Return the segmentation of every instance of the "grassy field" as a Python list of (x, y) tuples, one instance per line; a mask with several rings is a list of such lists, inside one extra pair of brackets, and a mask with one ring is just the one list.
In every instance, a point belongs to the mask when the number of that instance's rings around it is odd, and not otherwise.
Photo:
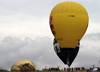
[[(80, 70), (78, 71), (21, 71), (24, 72), (87, 72), (87, 70)], [(6, 71), (9, 72), (22, 72), (20, 71)], [(5, 71), (0, 71), (1, 72), (7, 72)]]

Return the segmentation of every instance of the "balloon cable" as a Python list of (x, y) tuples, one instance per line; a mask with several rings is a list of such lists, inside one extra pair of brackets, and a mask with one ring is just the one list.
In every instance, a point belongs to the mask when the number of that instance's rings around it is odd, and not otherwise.
[(68, 48), (68, 55), (66, 61), (67, 65), (69, 66), (70, 63), (69, 58), (69, 52), (70, 52)]

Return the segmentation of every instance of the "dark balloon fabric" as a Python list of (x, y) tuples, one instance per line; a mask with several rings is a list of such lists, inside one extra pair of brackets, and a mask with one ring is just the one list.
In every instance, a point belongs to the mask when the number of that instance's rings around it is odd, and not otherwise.
[(75, 48), (72, 50), (68, 49), (67, 51), (64, 51), (64, 49), (60, 47), (55, 38), (54, 40), (54, 44), (53, 42), (54, 46), (54, 49), (59, 58), (61, 59), (63, 63), (68, 65), (70, 68), (70, 66), (76, 57), (78, 53), (80, 44), (77, 45), (76, 48)]

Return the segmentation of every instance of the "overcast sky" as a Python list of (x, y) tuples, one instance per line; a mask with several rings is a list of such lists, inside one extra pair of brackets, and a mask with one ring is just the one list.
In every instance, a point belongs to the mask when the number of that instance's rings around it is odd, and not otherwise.
[(49, 16), (52, 9), (55, 5), (61, 2), (68, 1), (73, 1), (82, 4), (86, 9), (88, 13), (89, 17), (89, 25), (87, 31), (84, 36), (80, 42), (81, 44), (79, 52), (76, 58), (71, 67), (73, 67), (84, 66), (89, 67), (93, 65), (98, 66), (100, 66), (100, 63), (98, 63), (100, 60), (100, 20), (100, 1), (98, 0), (0, 0), (0, 66), (7, 69), (10, 69), (13, 64), (18, 60), (23, 59), (29, 59), (33, 61), (36, 65), (37, 69), (41, 69), (45, 67), (45, 66), (50, 67), (55, 67), (59, 66), (62, 68), (67, 66), (63, 64), (63, 63), (57, 56), (53, 49), (53, 38), (54, 38), (51, 32), (49, 25)]

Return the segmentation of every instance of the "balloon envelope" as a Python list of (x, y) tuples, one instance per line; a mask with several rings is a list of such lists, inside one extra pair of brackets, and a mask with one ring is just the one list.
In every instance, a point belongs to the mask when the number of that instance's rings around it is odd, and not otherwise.
[(62, 47), (60, 48), (75, 48), (83, 36), (87, 28), (88, 24), (88, 19), (89, 21), (88, 16), (88, 14), (86, 10), (81, 4), (74, 2), (64, 2), (57, 4), (52, 10), (50, 16), (50, 24), (51, 30), (60, 46)]
[(55, 38), (54, 40), (54, 44), (53, 42), (54, 46), (54, 49), (57, 55), (62, 61), (63, 63), (68, 65), (69, 66), (70, 66), (76, 57), (78, 53), (80, 44), (77, 45), (76, 48), (71, 51), (70, 50), (70, 49), (66, 51), (63, 51), (65, 50), (61, 48), (57, 42)]
[(11, 71), (32, 71), (36, 70), (36, 66), (35, 65), (31, 60), (25, 59), (24, 60), (20, 60), (18, 61), (14, 64), (13, 65), (11, 68)]

